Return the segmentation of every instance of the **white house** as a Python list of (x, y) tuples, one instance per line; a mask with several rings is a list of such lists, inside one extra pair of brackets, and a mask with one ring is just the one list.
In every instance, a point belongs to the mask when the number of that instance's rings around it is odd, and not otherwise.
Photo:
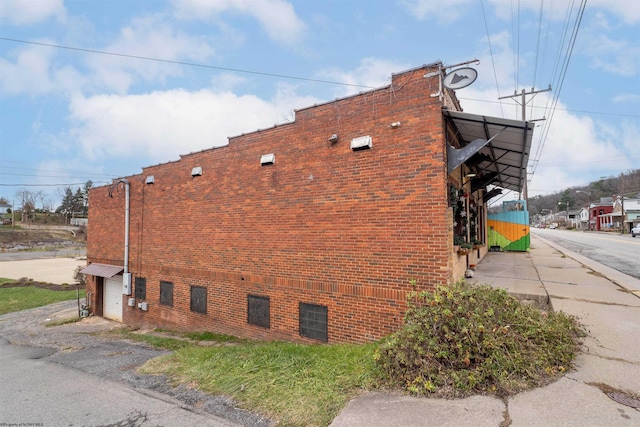
[(583, 207), (579, 210), (578, 217), (578, 227), (582, 229), (589, 229), (589, 209)]

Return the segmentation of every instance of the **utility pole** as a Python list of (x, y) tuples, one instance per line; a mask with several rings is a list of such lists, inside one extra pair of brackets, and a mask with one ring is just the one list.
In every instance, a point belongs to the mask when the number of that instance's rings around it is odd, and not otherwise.
[(522, 105), (521, 116), (521, 120), (526, 122), (526, 106), (527, 102), (526, 99), (526, 95), (537, 95), (535, 94), (551, 91), (551, 84), (547, 89), (534, 91), (533, 89), (529, 92), (525, 92), (525, 89), (522, 89), (521, 94), (519, 94), (516, 92), (512, 95), (500, 97), (498, 99), (512, 98), (517, 101), (516, 97), (521, 96), (521, 102), (518, 103)]
[[(533, 95), (531, 99), (537, 94), (540, 93), (551, 91), (551, 85), (549, 85), (547, 89), (537, 91), (532, 88), (530, 92), (526, 92), (524, 88), (519, 95), (515, 90), (513, 95), (499, 97), (499, 99), (513, 98), (517, 102), (518, 102), (517, 97), (520, 96), (521, 100), (519, 103), (522, 107), (521, 114), (521, 120), (526, 123), (526, 103), (527, 105), (526, 96), (529, 95)], [(528, 197), (527, 182), (528, 178), (527, 176), (527, 172), (525, 169), (525, 179), (523, 185), (523, 193), (524, 199), (528, 201)], [(544, 118), (540, 120), (546, 120)]]
[(620, 180), (621, 188), (621, 234), (625, 235), (624, 234), (625, 213), (624, 208), (624, 173), (622, 173), (621, 176), (621, 182)]
[[(497, 99), (512, 98), (522, 106), (522, 121), (525, 122), (527, 121), (527, 113), (526, 109), (527, 103), (526, 95), (533, 95), (530, 100), (534, 98), (538, 94), (544, 92), (548, 92), (552, 89), (550, 84), (549, 87), (545, 89), (538, 90), (534, 90), (531, 87), (531, 92), (527, 92), (523, 89), (519, 96), (514, 90), (513, 95), (502, 96)], [(525, 167), (524, 176), (524, 182), (522, 188), (522, 193), (525, 200), (529, 201), (529, 193), (527, 190), (527, 171)], [(522, 96), (522, 101), (518, 102), (517, 98), (515, 97)], [(539, 120), (546, 120), (543, 118)]]

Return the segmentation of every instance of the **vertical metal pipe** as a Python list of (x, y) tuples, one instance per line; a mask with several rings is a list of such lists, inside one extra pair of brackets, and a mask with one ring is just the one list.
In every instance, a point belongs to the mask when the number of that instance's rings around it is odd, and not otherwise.
[(125, 185), (125, 236), (124, 259), (124, 274), (128, 273), (129, 251), (129, 236), (130, 232), (129, 228), (130, 208), (130, 187), (129, 183), (126, 179), (122, 179), (122, 181)]

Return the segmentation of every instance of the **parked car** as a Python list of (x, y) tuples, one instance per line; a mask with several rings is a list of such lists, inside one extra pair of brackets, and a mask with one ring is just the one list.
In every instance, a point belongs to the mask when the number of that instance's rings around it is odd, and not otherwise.
[(631, 229), (631, 233), (632, 237), (636, 237), (636, 235), (640, 235), (640, 224), (638, 224), (633, 228)]

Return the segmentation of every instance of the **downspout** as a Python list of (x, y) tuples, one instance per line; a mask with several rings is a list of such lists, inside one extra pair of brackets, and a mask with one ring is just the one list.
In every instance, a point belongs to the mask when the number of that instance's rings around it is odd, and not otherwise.
[(112, 196), (112, 192), (118, 184), (122, 183), (125, 187), (125, 241), (124, 245), (123, 288), (123, 295), (131, 295), (131, 275), (128, 270), (129, 256), (129, 251), (130, 229), (129, 225), (130, 211), (130, 185), (128, 180), (121, 178), (112, 185), (109, 192), (109, 196)]
[(125, 179), (120, 180), (125, 184), (125, 235), (124, 258), (124, 273), (125, 277), (128, 273), (129, 253), (130, 225), (129, 227), (130, 209), (130, 187), (129, 182)]

